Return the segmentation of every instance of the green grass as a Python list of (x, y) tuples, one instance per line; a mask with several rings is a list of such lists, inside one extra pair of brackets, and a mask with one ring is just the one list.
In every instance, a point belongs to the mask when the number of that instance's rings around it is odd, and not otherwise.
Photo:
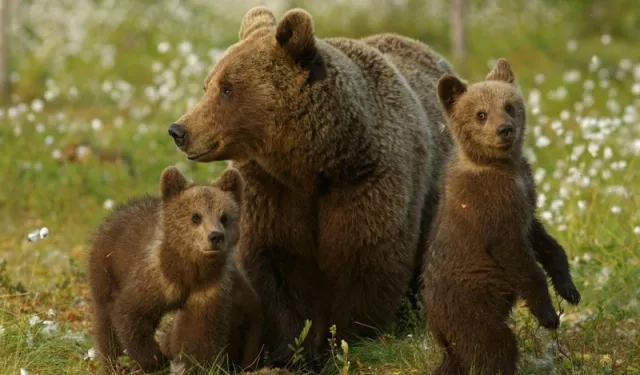
[[(89, 301), (84, 264), (88, 237), (108, 212), (104, 205), (144, 193), (158, 193), (160, 172), (168, 165), (176, 165), (192, 179), (212, 180), (227, 163), (200, 164), (187, 161), (165, 132), (167, 127), (200, 95), (201, 83), (212, 64), (211, 53), (235, 41), (243, 9), (192, 0), (190, 9), (167, 0), (149, 7), (138, 1), (74, 2), (74, 9), (62, 1), (34, 0), (18, 14), (22, 19), (12, 36), (10, 68), (15, 72), (12, 95), (0, 107), (0, 334), (0, 374), (18, 374), (22, 368), (33, 374), (83, 374), (99, 372), (99, 362), (85, 357), (92, 346)], [(495, 26), (501, 19), (473, 17), (465, 79), (480, 80), (488, 71), (488, 60), (506, 56), (517, 73), (526, 98), (536, 90), (540, 92), (539, 104), (530, 102), (528, 145), (544, 199), (539, 211), (551, 233), (565, 246), (583, 302), (575, 308), (557, 299), (556, 304), (563, 311), (561, 328), (555, 333), (541, 329), (523, 306), (515, 310), (511, 323), (518, 336), (521, 353), (519, 374), (563, 374), (569, 375), (640, 374), (640, 95), (640, 55), (636, 38), (613, 37), (611, 44), (603, 45), (598, 34), (585, 32), (583, 19), (573, 35), (571, 17), (547, 22), (537, 13), (524, 13), (509, 21), (512, 28), (507, 32)], [(337, 343), (326, 373), (377, 374), (421, 374), (437, 367), (440, 351), (425, 330), (421, 314), (405, 319), (415, 327), (407, 329), (392, 328), (372, 341)], [(413, 10), (396, 10), (386, 19), (352, 5), (344, 4), (316, 14), (318, 36), (350, 35), (355, 37), (374, 32), (395, 31), (418, 37), (449, 57), (446, 22), (436, 14), (416, 20)], [(33, 243), (26, 242), (26, 233), (43, 226), (49, 227), (49, 238)], [(82, 143), (93, 152), (80, 160), (69, 159), (67, 153)], [(563, 81), (564, 72), (576, 70), (582, 76), (574, 83)], [(614, 79), (623, 58), (631, 61), (633, 67)], [(560, 99), (549, 98), (547, 93), (565, 87), (567, 95)], [(158, 100), (144, 93), (150, 86), (163, 93)], [(575, 37), (579, 48), (568, 52), (567, 40)], [(598, 55), (601, 64), (590, 72), (591, 56)], [(112, 64), (106, 61), (110, 46), (116, 50)], [(171, 47), (164, 53), (156, 46), (164, 41)], [(585, 118), (595, 118), (596, 127), (585, 126)], [(606, 69), (609, 86), (599, 85)], [(584, 89), (587, 79), (596, 83), (594, 89)], [(189, 13), (189, 22), (180, 19), (181, 12)], [(535, 83), (537, 75), (544, 74), (544, 82)], [(301, 2), (313, 11), (316, 4)], [(611, 111), (612, 105), (620, 106), (621, 112)], [(578, 114), (575, 103), (585, 104)], [(118, 157), (101, 155), (105, 150)], [(639, 71), (634, 79), (633, 66)]]

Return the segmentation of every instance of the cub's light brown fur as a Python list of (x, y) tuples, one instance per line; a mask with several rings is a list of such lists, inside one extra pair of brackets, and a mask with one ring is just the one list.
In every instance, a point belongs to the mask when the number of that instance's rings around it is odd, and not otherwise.
[(424, 44), (398, 35), (384, 34), (358, 40), (342, 38), (317, 39), (310, 14), (298, 8), (286, 12), (277, 23), (270, 10), (260, 7), (249, 10), (242, 22), (239, 42), (230, 47), (204, 81), (205, 92), (197, 104), (169, 128), (175, 141), (190, 159), (202, 162), (231, 159), (246, 181), (239, 256), (260, 296), (264, 299), (265, 317), (264, 339), (273, 364), (287, 364), (293, 352), (287, 347), (302, 330), (305, 318), (314, 322), (304, 348), (309, 363), (317, 363), (328, 348), (329, 325), (336, 324), (338, 336), (369, 336), (392, 321), (412, 280), (416, 281), (422, 252), (437, 195), (439, 172), (450, 141), (435, 91), (435, 83), (442, 74), (453, 72), (449, 64)]
[(131, 200), (115, 209), (96, 231), (88, 259), (89, 283), (95, 311), (94, 320), (94, 337), (98, 351), (107, 365), (115, 367), (117, 359), (124, 349), (144, 372), (153, 372), (168, 365), (168, 359), (161, 351), (153, 336), (162, 316), (168, 311), (183, 308), (189, 304), (190, 298), (204, 292), (215, 291), (215, 298), (208, 298), (208, 312), (215, 313), (216, 331), (207, 336), (201, 336), (203, 346), (210, 349), (212, 357), (228, 343), (228, 328), (232, 316), (231, 273), (221, 271), (229, 267), (230, 254), (238, 239), (240, 206), (243, 183), (239, 171), (228, 169), (213, 185), (204, 185), (188, 182), (176, 168), (170, 167), (163, 171), (161, 178), (162, 197), (147, 196)]
[[(543, 258), (566, 260), (555, 266), (561, 271), (548, 267), (549, 274), (556, 275), (561, 289), (570, 283), (570, 287), (564, 291), (576, 304), (579, 297), (570, 277), (564, 251), (545, 231), (535, 217), (535, 188), (530, 167), (522, 153), (526, 121), (524, 101), (515, 83), (515, 76), (506, 60), (500, 59), (484, 81), (468, 86), (453, 75), (445, 75), (438, 82), (438, 93), (457, 147), (448, 161), (444, 179), (444, 187), (423, 271), (425, 304), (429, 330), (444, 351), (442, 362), (434, 374), (442, 375), (467, 374), (473, 369), (479, 374), (515, 374), (517, 361), (516, 340), (506, 321), (517, 298), (523, 297), (534, 315), (545, 328), (556, 329), (560, 321), (551, 302), (544, 272), (536, 262), (536, 252)], [(549, 249), (539, 248), (549, 245)]]

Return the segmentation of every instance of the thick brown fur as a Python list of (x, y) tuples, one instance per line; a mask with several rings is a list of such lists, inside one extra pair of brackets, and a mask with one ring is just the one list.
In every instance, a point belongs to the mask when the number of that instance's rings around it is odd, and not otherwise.
[[(230, 285), (232, 303), (229, 326), (229, 339), (224, 353), (218, 353), (212, 348), (207, 347), (208, 337), (214, 337), (220, 329), (218, 322), (219, 316), (216, 306), (216, 296), (210, 292), (218, 293), (218, 290), (206, 291), (189, 297), (184, 307), (178, 311), (161, 344), (162, 351), (179, 364), (176, 368), (191, 373), (200, 369), (209, 374), (209, 365), (217, 361), (222, 365), (228, 364), (231, 370), (240, 369), (256, 369), (260, 363), (261, 348), (260, 339), (263, 320), (260, 300), (244, 272), (238, 268), (235, 259), (227, 264), (226, 272), (232, 275), (232, 281)], [(214, 354), (227, 354), (221, 356)]]
[(423, 275), (425, 306), (429, 330), (444, 351), (442, 362), (434, 375), (468, 374), (471, 369), (477, 374), (495, 374), (510, 375), (515, 373), (518, 355), (516, 340), (506, 322), (518, 297), (524, 298), (530, 310), (542, 326), (551, 329), (558, 328), (559, 320), (552, 304), (544, 272), (536, 262), (536, 255), (572, 303), (580, 301), (579, 295), (571, 280), (564, 250), (546, 231), (535, 217), (536, 193), (530, 166), (523, 155), (523, 143), (526, 127), (525, 105), (508, 62), (501, 58), (484, 81), (468, 85), (453, 75), (445, 75), (438, 82), (438, 94), (456, 145), (448, 161), (444, 176), (444, 186), (426, 257)]
[(130, 200), (116, 208), (104, 221), (95, 233), (88, 259), (89, 284), (94, 308), (94, 336), (97, 349), (107, 367), (116, 368), (118, 356), (125, 350), (143, 372), (154, 372), (168, 365), (168, 357), (163, 354), (154, 338), (155, 331), (164, 313), (183, 307), (203, 292), (216, 297), (208, 299), (208, 313), (215, 314), (215, 323), (210, 320), (206, 324), (215, 324), (217, 329), (211, 336), (203, 338), (199, 344), (213, 352), (221, 350), (228, 342), (228, 329), (231, 316), (231, 280), (227, 272), (223, 272), (229, 262), (231, 250), (238, 240), (240, 213), (239, 203), (242, 195), (243, 181), (237, 170), (229, 169), (216, 181), (208, 186), (187, 181), (176, 167), (167, 167), (161, 175), (161, 197), (147, 196)]
[(417, 280), (421, 254), (437, 196), (438, 176), (450, 141), (434, 88), (440, 75), (453, 72), (449, 64), (424, 44), (399, 35), (383, 34), (360, 40), (341, 38), (322, 39), (315, 37), (311, 15), (300, 9), (288, 10), (277, 23), (270, 10), (260, 7), (250, 10), (242, 21), (241, 38), (217, 63), (205, 81), (205, 93), (195, 107), (175, 123), (182, 134), (175, 141), (190, 159), (202, 162), (230, 159), (246, 181), (239, 255), (259, 295), (264, 299), (265, 317), (264, 341), (269, 351), (271, 364), (286, 364), (293, 354), (288, 347), (301, 332), (305, 319), (312, 319), (312, 328), (304, 351), (310, 363), (326, 352), (329, 327), (335, 323), (339, 337), (369, 336), (391, 323), (412, 280)]

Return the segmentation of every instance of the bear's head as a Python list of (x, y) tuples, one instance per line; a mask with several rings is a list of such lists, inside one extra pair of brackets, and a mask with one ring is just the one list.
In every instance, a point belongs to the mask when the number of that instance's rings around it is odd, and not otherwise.
[(303, 10), (295, 9), (287, 11), (278, 23), (272, 12), (263, 7), (251, 8), (242, 21), (239, 36), (239, 42), (231, 46), (213, 68), (204, 82), (204, 93), (195, 106), (167, 129), (176, 144), (190, 159), (199, 162), (208, 162), (218, 160), (249, 160), (277, 152), (288, 152), (295, 147), (294, 141), (283, 127), (310, 113), (314, 108), (295, 106), (296, 102), (306, 89), (315, 82), (323, 79), (326, 73), (323, 59), (318, 52), (311, 16)]
[(196, 260), (200, 259), (204, 256), (226, 255), (237, 243), (239, 234), (240, 208), (242, 198), (244, 182), (240, 174), (236, 169), (230, 168), (224, 171), (218, 179), (209, 184), (198, 184), (188, 181), (176, 167), (166, 167), (161, 176), (162, 212), (161, 212), (165, 244), (172, 249), (178, 250), (185, 259)]
[(524, 100), (515, 81), (515, 75), (506, 59), (501, 58), (497, 62), (484, 81), (479, 82), (468, 85), (452, 74), (444, 74), (437, 83), (437, 92), (452, 132), (457, 143), (466, 156), (474, 162), (480, 164), (490, 163), (501, 160), (510, 159), (521, 154), (523, 145), (526, 121), (526, 117)]

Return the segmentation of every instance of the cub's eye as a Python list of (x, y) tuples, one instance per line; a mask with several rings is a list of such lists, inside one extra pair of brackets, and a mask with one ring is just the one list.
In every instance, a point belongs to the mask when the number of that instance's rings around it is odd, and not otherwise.
[(505, 106), (505, 111), (511, 115), (514, 113), (514, 108), (512, 104), (508, 103)]
[(201, 223), (202, 217), (198, 214), (193, 214), (191, 218), (192, 222), (197, 225)]
[(478, 120), (482, 121), (486, 120), (487, 116), (487, 114), (486, 113), (481, 111), (482, 112), (478, 112), (476, 116)]
[(222, 214), (220, 218), (220, 221), (224, 228), (225, 226), (226, 228), (226, 226), (228, 222), (228, 216), (226, 214)]
[(230, 85), (226, 84), (222, 84), (224, 85), (221, 85), (221, 93), (223, 97), (230, 97), (232, 93), (232, 89)]

